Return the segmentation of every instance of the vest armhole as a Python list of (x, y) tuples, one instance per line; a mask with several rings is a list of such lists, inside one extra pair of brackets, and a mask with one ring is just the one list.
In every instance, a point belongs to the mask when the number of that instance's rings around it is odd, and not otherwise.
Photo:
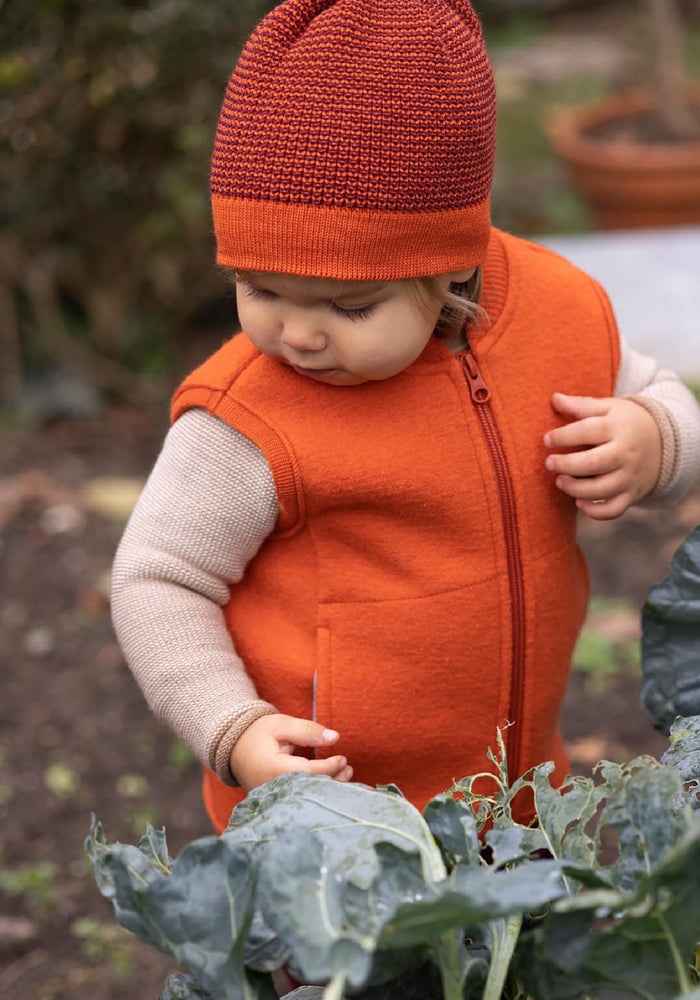
[(245, 436), (261, 450), (271, 470), (278, 500), (280, 513), (273, 533), (274, 537), (283, 537), (293, 534), (300, 528), (304, 518), (303, 496), (300, 486), (300, 473), (291, 448), (281, 432), (277, 431), (253, 411), (221, 389), (213, 389), (209, 386), (189, 384), (182, 387), (174, 396), (171, 409), (171, 418), (173, 422), (187, 410), (195, 407), (204, 409), (223, 420)]
[[(601, 284), (584, 271), (568, 262), (571, 267), (583, 274), (593, 289), (600, 304), (604, 322), (608, 337), (610, 376), (608, 395), (613, 396), (620, 362), (620, 347), (619, 332), (613, 309), (607, 293)], [(541, 244), (528, 241), (528, 246), (539, 254), (555, 259), (567, 259), (560, 254)], [(522, 243), (518, 238), (504, 234), (507, 240), (517, 240)]]
[(610, 361), (611, 369), (610, 376), (611, 380), (608, 395), (612, 397), (614, 393), (620, 362), (621, 352), (619, 332), (613, 309), (607, 293), (597, 281), (591, 279), (600, 303), (609, 337)]

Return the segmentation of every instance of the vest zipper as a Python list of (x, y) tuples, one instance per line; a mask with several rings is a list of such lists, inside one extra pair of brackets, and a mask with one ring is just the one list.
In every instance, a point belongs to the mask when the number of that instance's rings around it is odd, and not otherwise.
[(500, 501), (506, 549), (511, 603), (512, 678), (509, 699), (509, 722), (513, 723), (505, 732), (508, 767), (511, 782), (520, 776), (519, 756), (523, 709), (525, 645), (525, 607), (522, 565), (514, 490), (503, 442), (490, 404), (491, 392), (483, 377), (468, 341), (466, 348), (457, 355), (474, 405), (489, 452), (496, 477)]

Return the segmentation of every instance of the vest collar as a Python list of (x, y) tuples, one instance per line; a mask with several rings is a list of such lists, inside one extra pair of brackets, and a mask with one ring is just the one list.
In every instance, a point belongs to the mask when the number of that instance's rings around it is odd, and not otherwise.
[[(504, 313), (509, 291), (509, 263), (504, 239), (500, 231), (492, 228), (484, 269), (482, 293), (480, 304), (488, 316), (488, 323), (476, 326), (469, 334), (470, 343), (478, 345), (483, 341), (493, 342), (499, 331), (495, 329)], [(444, 343), (433, 336), (415, 364), (444, 362), (450, 354)]]

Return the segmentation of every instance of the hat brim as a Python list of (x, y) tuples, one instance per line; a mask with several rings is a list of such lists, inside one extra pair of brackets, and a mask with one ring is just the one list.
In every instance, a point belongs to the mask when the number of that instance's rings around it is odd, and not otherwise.
[(261, 271), (348, 280), (382, 281), (442, 274), (483, 264), (490, 235), (489, 198), (475, 205), (439, 211), (421, 212), (366, 210), (237, 198), (213, 194), (212, 205), (217, 243), (217, 264), (239, 270)]

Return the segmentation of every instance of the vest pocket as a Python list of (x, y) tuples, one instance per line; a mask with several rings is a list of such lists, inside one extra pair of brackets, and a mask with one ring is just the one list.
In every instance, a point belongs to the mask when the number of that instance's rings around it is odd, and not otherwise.
[(395, 782), (414, 804), (421, 804), (466, 774), (488, 769), (487, 748), (495, 745), (496, 727), (506, 722), (510, 681), (508, 579), (494, 579), (452, 592), (413, 600), (327, 605), (321, 609), (323, 620), (316, 633), (317, 721), (340, 732), (339, 743), (318, 756), (343, 753), (354, 770), (354, 779), (371, 785)]

